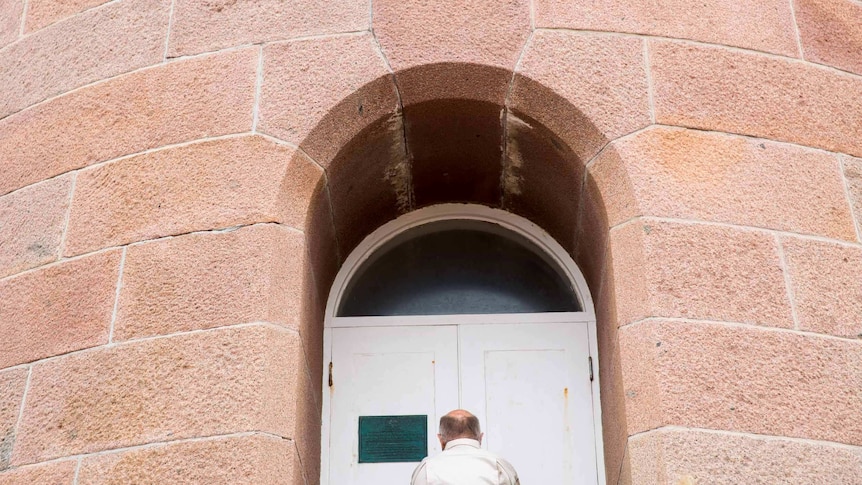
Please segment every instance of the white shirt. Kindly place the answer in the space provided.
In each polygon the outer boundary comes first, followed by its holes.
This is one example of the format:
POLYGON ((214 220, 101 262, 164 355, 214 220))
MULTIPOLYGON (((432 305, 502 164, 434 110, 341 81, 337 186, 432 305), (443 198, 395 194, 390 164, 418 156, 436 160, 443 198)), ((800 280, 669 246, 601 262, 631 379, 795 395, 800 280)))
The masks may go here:
POLYGON ((425 458, 414 471, 410 485, 519 485, 519 480, 517 474, 512 465, 503 459, 486 450, 481 449, 479 441, 466 438, 449 441, 444 451, 433 458, 425 458))

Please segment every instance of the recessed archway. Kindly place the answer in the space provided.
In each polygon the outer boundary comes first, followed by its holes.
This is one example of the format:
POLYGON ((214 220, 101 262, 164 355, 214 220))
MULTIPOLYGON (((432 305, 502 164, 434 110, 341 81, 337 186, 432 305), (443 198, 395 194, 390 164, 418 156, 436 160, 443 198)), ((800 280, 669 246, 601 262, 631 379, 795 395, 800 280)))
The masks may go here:
MULTIPOLYGON (((606 272, 608 229, 602 194, 585 171, 586 164, 606 145, 608 138, 586 115, 564 97, 533 80, 498 68, 469 64, 419 66, 395 75, 399 79, 410 77, 412 86, 425 75, 432 85, 425 91, 438 94, 411 97, 397 91, 393 77, 385 76, 368 83, 330 109, 299 146, 327 171, 309 203, 307 233, 310 272, 314 274, 317 298, 316 329, 307 342, 320 342, 309 352, 310 368, 322 368, 322 356, 318 346, 322 342, 323 304, 344 258, 371 232, 402 214, 426 206, 442 203, 475 203, 521 215, 547 232, 579 265, 596 305, 597 335, 601 380, 603 436, 608 481, 617 481, 627 438, 614 313, 613 293, 606 272), (458 98, 446 98, 438 74, 443 70, 458 81, 458 98), (476 85, 471 92, 472 81, 489 79, 502 83, 500 99, 487 95, 487 86, 476 85), (505 100, 520 90, 530 94, 517 106, 505 100), (415 103, 403 105, 403 99, 416 99, 415 103), (369 110, 378 114, 369 118, 369 110)), ((315 378, 323 377, 314 369, 315 378)))

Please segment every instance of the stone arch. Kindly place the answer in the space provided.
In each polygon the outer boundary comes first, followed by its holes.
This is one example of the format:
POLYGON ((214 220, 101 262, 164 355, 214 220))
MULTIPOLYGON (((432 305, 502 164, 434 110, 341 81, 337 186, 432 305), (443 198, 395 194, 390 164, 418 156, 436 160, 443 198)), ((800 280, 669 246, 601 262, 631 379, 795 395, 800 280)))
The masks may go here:
MULTIPOLYGON (((305 230, 308 250, 307 273, 313 275, 317 305, 312 313, 311 336, 304 339, 319 347, 324 306, 333 280, 344 258, 368 233, 397 216, 423 206, 447 202, 469 202, 507 210, 537 223, 570 253, 584 272, 596 307, 599 335, 606 475, 609 483, 617 483, 627 438, 613 297, 611 278, 605 278, 609 226, 603 192, 584 167, 602 150, 611 151, 610 135, 568 99, 534 78, 495 67, 475 64, 448 63, 419 66, 395 74, 395 79, 429 79, 430 90, 408 99, 389 74, 369 81, 331 107, 298 144, 300 152, 315 160, 325 171, 308 203, 305 230), (503 83, 503 97, 488 96, 479 80, 503 83), (454 97, 445 97, 445 80, 458 79, 454 97), (397 105, 387 105, 385 97, 396 96, 397 105), (519 105, 509 101, 519 95, 523 96, 519 105)), ((315 377, 321 367, 319 348, 309 358, 315 377)), ((626 180, 617 180, 618 197, 626 190, 626 180)))

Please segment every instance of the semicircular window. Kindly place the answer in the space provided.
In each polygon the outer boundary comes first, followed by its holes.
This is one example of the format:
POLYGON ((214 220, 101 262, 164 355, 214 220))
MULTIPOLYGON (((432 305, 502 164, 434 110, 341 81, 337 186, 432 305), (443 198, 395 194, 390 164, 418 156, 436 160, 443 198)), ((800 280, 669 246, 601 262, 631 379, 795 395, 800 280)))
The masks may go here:
POLYGON ((466 220, 448 220, 430 223, 408 230, 388 242, 362 264, 347 288, 337 313, 339 317, 364 316, 567 312, 582 311, 570 281, 547 254, 525 238, 492 223, 466 220))

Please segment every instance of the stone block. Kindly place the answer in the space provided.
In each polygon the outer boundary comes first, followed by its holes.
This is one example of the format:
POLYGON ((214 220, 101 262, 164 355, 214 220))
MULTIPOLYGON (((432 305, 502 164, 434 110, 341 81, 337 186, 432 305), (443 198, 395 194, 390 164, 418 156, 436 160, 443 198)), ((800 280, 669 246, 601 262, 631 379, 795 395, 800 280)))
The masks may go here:
POLYGON ((108 0, 40 0, 28 4, 27 14, 27 18, 25 22, 25 32, 29 33, 43 28, 47 26, 107 2, 108 0))
POLYGON ((236 51, 173 62, 123 76, 68 94, 4 119, 0 120, 0 151, 3 155, 4 170, 0 175, 0 194, 23 186, 95 163, 167 145, 209 137, 249 131, 251 127, 258 53, 256 48, 236 51))
MULTIPOLYGON (((28 372, 27 368, 20 367, 15 369, 0 371, 0 472, 9 466, 16 436, 16 427, 20 412, 20 408, 25 391, 28 372)), ((3 479, 0 473, 0 484, 3 479)))
POLYGON ((467 99, 490 102, 501 105, 516 62, 530 33, 530 3, 526 0, 515 0, 500 2, 491 0, 475 1, 430 2, 411 0, 375 0, 373 12, 373 27, 383 52, 399 78, 399 86, 405 106, 432 99, 467 99), (428 66, 428 69, 412 70, 416 66, 428 66), (479 66, 493 69, 470 69, 479 66))
POLYGON ((302 234, 274 225, 259 225, 224 233, 194 234, 132 246, 128 250, 115 330, 115 340, 123 340, 253 322, 268 322, 288 325, 299 331, 303 307, 312 307, 312 303, 303 301, 302 286, 312 284, 304 278, 305 249, 302 234))
POLYGON ((540 31, 535 34, 522 59, 512 89, 510 107, 514 112, 527 114, 571 145, 570 149, 586 164, 608 141, 650 124, 649 95, 643 53, 643 41, 637 38, 550 31, 540 31))
POLYGON ((6 276, 54 261, 58 258, 59 248, 65 226, 72 181, 72 176, 62 176, 23 189, 11 194, 0 196, 0 270, 0 277, 6 276))
POLYGON ((653 36, 677 38, 738 47, 796 57, 798 53, 795 30, 790 4, 782 0, 767 0, 754 3, 743 0, 710 0, 695 2, 676 0, 658 2, 633 2, 622 0, 610 0, 599 2, 587 0, 537 0, 535 6, 537 27, 636 33, 653 36))
POLYGON ((793 143, 858 156, 862 155, 862 78, 797 61, 715 47, 707 47, 674 42, 650 41, 652 72, 657 123, 748 135, 793 143))
POLYGON ((613 276, 619 324, 625 324, 647 317, 673 317, 728 321, 789 328, 794 325, 778 250, 773 236, 762 232, 698 224, 685 224, 656 221, 646 218, 612 229, 610 250, 614 269, 613 276))
POLYGON ((629 443, 632 465, 632 482, 638 484, 654 483, 735 485, 742 483, 805 483, 846 484, 862 482, 862 449, 828 443, 804 442, 773 437, 749 436, 688 429, 654 430, 631 438, 629 443))
POLYGON ((124 159, 81 172, 78 176, 66 244, 66 255, 79 254, 101 248, 172 235, 263 222, 286 222, 303 231, 309 200, 322 175, 322 171, 296 150, 256 136, 207 141, 124 159))
POLYGON ((170 0, 129 0, 114 3, 103 8, 92 10, 28 36, 6 49, 0 59, 0 117, 9 115, 48 98, 87 84, 162 61, 170 4, 170 0))
POLYGON ((851 205, 855 218, 857 230, 859 234, 859 241, 862 242, 862 159, 845 158, 843 163, 845 180, 851 205))
POLYGON ((370 34, 354 34, 334 37, 273 44, 264 47, 263 83, 261 89, 259 130, 263 132, 298 145, 317 162, 326 167, 344 145, 370 124, 380 119, 394 115, 398 106, 394 83, 383 61, 377 52, 370 34))
POLYGON ((251 431, 258 431, 294 439, 298 419, 297 403, 311 400, 310 395, 299 390, 306 377, 301 347, 295 333, 268 325, 250 325, 147 340, 98 349, 52 360, 35 366, 12 460, 14 466, 62 457, 165 441, 251 431))
MULTIPOLYGON (((509 211, 523 216, 544 229, 569 253, 573 252, 583 178, 583 165, 566 141, 531 118, 522 118, 509 111, 504 121, 506 128, 505 154, 502 169, 502 175, 496 185, 502 186, 502 207, 509 211)), ((499 161, 494 167, 499 167, 499 161)))
POLYGON ((859 27, 862 23, 862 5, 853 0, 794 0, 796 19, 804 56, 807 60, 828 65, 851 72, 862 75, 862 31, 859 27))
POLYGON ((0 368, 15 365, 107 343, 115 298, 121 251, 113 250, 63 262, 0 281, 0 333, 3 337, 3 344, 0 348, 0 368))
POLYGON ((18 39, 21 25, 24 6, 24 0, 0 0, 0 48, 13 42, 18 39))
POLYGON ((77 484, 91 485, 119 483, 226 483, 251 485, 277 483, 296 485, 304 485, 301 466, 294 443, 274 436, 249 434, 155 445, 121 452, 86 457, 82 462, 77 484))
POLYGON ((0 471, 0 485, 30 485, 34 484, 47 485, 73 485, 77 460, 72 459, 39 464, 16 468, 5 471, 0 471))
POLYGON ((854 364, 862 359, 862 342, 747 326, 655 319, 620 328, 620 347, 629 435, 665 426, 679 426, 828 441, 858 446, 862 443, 862 425, 858 418, 858 409, 862 408, 862 368, 854 364))
POLYGON ((614 143, 614 150, 606 150, 589 169, 602 192, 611 227, 640 215, 702 220, 812 234, 837 239, 856 241, 856 234, 845 196, 837 159, 829 154, 788 145, 723 134, 660 127, 648 130, 614 143))
POLYGON ((239 2, 227 0, 210 1, 200 0, 179 0, 175 3, 170 37, 169 56, 180 56, 221 49, 232 46, 270 42, 300 37, 359 31, 369 29, 369 0, 296 0, 289 2, 274 0, 239 2))
POLYGON ((862 338, 862 248, 804 239, 787 237, 782 238, 800 329, 808 331, 853 338, 862 338))

